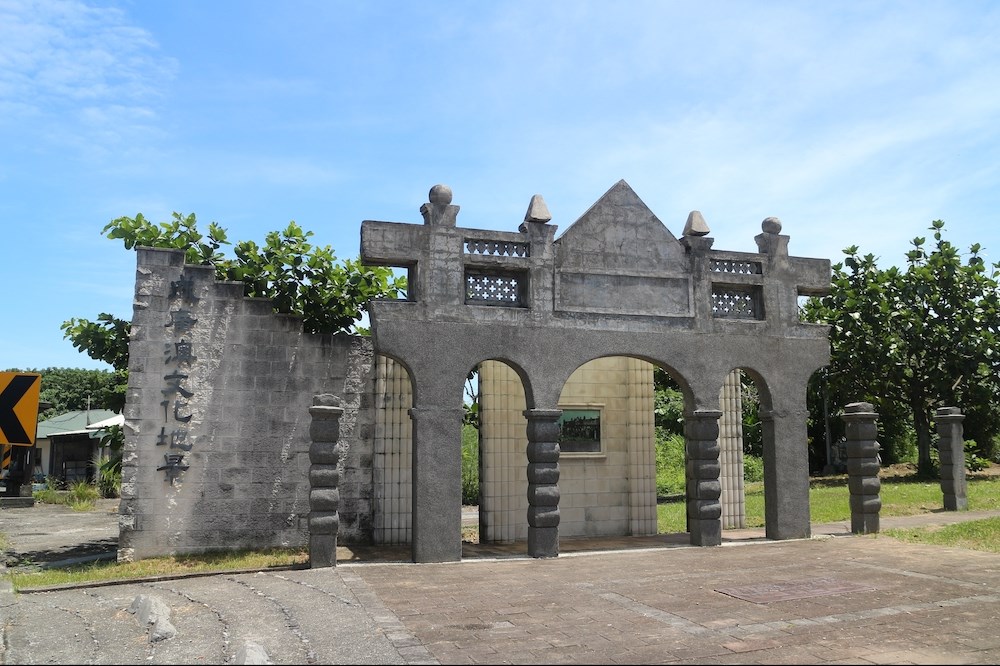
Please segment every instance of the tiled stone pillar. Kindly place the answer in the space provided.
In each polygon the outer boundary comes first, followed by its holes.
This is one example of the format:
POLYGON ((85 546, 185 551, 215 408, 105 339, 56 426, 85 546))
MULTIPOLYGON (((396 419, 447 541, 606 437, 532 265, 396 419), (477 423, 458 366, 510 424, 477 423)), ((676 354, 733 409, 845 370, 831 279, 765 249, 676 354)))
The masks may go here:
POLYGON ((965 417, 957 407, 944 407, 936 410, 935 421, 939 439, 940 482, 943 495, 944 510, 963 511, 968 509, 967 488, 965 465, 963 421, 965 417))
POLYGON ((685 416, 687 496, 687 514, 691 545, 712 546, 721 544, 721 491, 719 453, 719 422, 722 412, 718 410, 697 410, 685 416))
POLYGON ((337 539, 339 528, 339 471, 340 451, 337 445, 340 427, 340 419, 344 411, 338 398, 330 394, 314 395, 313 404, 309 409, 312 419, 309 430, 311 441, 309 453, 310 463, 309 475, 310 487, 309 500, 310 506, 309 521, 309 556, 311 568, 336 566, 337 539))
POLYGON ((722 521, 723 528, 746 528, 744 481, 741 371, 735 370, 727 376, 720 393, 720 404, 722 415, 719 422, 720 466, 722 521))
POLYGON ((527 488, 525 452, 526 422, 523 413, 526 407, 524 391, 519 377, 510 366, 498 361, 486 361, 480 364, 479 375, 480 385, 479 408, 481 442, 480 463, 481 502, 479 511, 480 525, 480 543, 511 543, 528 538, 525 518, 527 507, 527 488))
POLYGON ((653 381, 653 366, 648 362, 632 358, 623 359, 627 365, 627 419, 626 430, 628 441, 629 533, 634 536, 657 534, 656 468, 653 381))
POLYGON ((373 539, 376 544, 406 544, 411 542, 411 504, 412 496, 411 473, 412 458, 411 439, 411 420, 408 413, 412 405, 412 393, 409 375, 401 365, 383 356, 377 356, 376 392, 375 397, 375 435, 373 445, 374 459, 373 464, 373 539))
POLYGON ((877 416, 871 403, 861 402, 847 405, 842 417, 845 423, 845 434, 847 442, 848 470, 848 479, 850 494, 851 522, 852 532, 856 534, 879 533, 879 513, 881 508, 878 452, 880 447, 877 441, 877 416))
POLYGON ((527 452, 528 504, 528 554, 533 557, 556 557, 559 553, 558 527, 559 523, 559 438, 560 428, 558 420, 563 411, 558 409, 527 409, 523 412, 527 420, 527 452))

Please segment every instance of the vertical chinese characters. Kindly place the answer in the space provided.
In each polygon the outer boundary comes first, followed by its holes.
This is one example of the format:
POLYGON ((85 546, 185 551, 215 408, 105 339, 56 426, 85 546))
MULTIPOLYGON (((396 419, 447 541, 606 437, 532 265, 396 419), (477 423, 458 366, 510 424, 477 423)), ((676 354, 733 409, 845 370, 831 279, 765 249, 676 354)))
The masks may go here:
POLYGON ((182 274, 179 280, 171 281, 169 297, 170 304, 169 319, 164 326, 171 330, 174 339, 164 344, 164 364, 169 369, 164 378, 165 386, 162 390, 163 423, 156 440, 156 446, 166 446, 171 452, 164 454, 165 463, 156 470, 166 472, 166 478, 172 485, 189 466, 185 461, 185 454, 191 451, 195 442, 189 436, 188 425, 193 415, 190 410, 189 401, 195 394, 189 388, 190 370, 196 358, 191 342, 187 339, 198 320, 193 315, 189 308, 197 304, 199 299, 195 292, 193 279, 182 274))

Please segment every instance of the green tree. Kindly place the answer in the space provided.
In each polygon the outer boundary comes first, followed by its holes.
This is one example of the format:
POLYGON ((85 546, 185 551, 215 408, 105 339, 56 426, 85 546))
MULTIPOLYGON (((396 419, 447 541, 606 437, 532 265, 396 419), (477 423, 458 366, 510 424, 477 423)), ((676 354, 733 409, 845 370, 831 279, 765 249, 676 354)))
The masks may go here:
POLYGON ((39 414, 39 421, 74 410, 84 410, 90 408, 120 411, 123 404, 124 393, 120 389, 119 384, 120 380, 116 373, 107 370, 51 367, 42 369, 12 369, 8 371, 36 373, 41 374, 41 380, 39 397, 40 402, 48 403, 52 406, 39 414))
POLYGON ((861 256, 856 245, 845 249, 846 259, 834 266, 830 295, 810 301, 806 308, 806 318, 831 323, 831 364, 828 375, 832 394, 846 401, 865 400, 874 403, 882 421, 888 419, 892 428, 898 428, 901 408, 907 411, 916 437, 919 471, 925 474, 932 473, 932 415, 937 406, 959 406, 967 415, 967 427, 990 440, 997 434, 999 421, 991 398, 998 390, 997 373, 1000 369, 1000 286, 997 281, 1000 264, 987 269, 978 244, 972 245, 964 261, 955 246, 944 238, 944 222, 932 222, 933 242, 928 250, 926 237, 914 238, 904 268, 879 269, 872 254, 861 256))
POLYGON ((124 406, 128 380, 128 343, 131 323, 107 313, 100 313, 96 321, 75 318, 64 322, 61 327, 65 337, 80 351, 88 354, 91 358, 105 362, 112 366, 110 390, 112 394, 103 402, 108 408, 120 413, 124 406))
POLYGON ((305 232, 293 221, 283 231, 267 233, 263 247, 251 241, 239 242, 234 249, 237 258, 214 263, 220 279, 243 281, 247 296, 270 298, 276 311, 301 316, 306 332, 323 333, 356 330, 356 323, 361 319, 369 301, 380 298, 394 298, 405 290, 405 278, 396 278, 390 268, 365 266, 356 260, 347 260, 339 264, 330 246, 315 246, 308 241, 313 232, 305 232))
POLYGON ((654 425, 670 435, 683 435, 684 421, 684 399, 683 394, 675 380, 663 369, 658 366, 654 366, 653 376, 654 380, 654 425))

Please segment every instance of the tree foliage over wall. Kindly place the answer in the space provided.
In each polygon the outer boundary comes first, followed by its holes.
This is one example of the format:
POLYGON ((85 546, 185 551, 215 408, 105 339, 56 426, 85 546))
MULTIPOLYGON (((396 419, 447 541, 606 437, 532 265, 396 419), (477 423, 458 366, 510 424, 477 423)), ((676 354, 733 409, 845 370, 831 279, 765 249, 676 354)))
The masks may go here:
MULTIPOLYGON (((355 260, 338 261, 330 246, 317 246, 308 241, 314 235, 291 221, 284 230, 268 233, 261 247, 252 241, 241 241, 234 247, 235 258, 228 258, 219 250, 229 243, 226 230, 214 222, 209 224, 207 235, 199 231, 195 214, 183 215, 175 212, 169 222, 153 224, 140 213, 133 217, 120 217, 107 224, 101 232, 109 238, 121 240, 126 248, 151 247, 185 251, 185 263, 214 266, 218 280, 243 281, 246 296, 270 298, 276 311, 301 317, 305 331, 315 333, 357 331, 368 301, 377 298, 395 298, 406 289, 405 278, 395 276, 390 268, 364 266, 355 260)), ((63 334, 76 348, 94 358, 108 363, 119 372, 127 371, 130 322, 102 312, 95 321, 74 318, 62 323, 63 334)))
POLYGON ((226 230, 213 222, 209 224, 207 237, 198 230, 196 216, 174 213, 171 221, 157 225, 150 222, 140 213, 135 218, 119 217, 104 227, 103 233, 113 239, 121 239, 127 249, 142 246, 184 250, 186 263, 215 266, 217 279, 244 282, 246 296, 272 299, 275 311, 300 316, 305 330, 312 333, 331 333, 355 330, 370 299, 395 298, 406 289, 405 278, 395 276, 390 268, 365 266, 355 259, 339 262, 330 246, 318 246, 310 242, 313 232, 304 230, 293 221, 284 230, 267 233, 263 245, 250 241, 240 241, 234 247, 235 258, 227 258, 219 249, 229 243, 226 230))
POLYGON ((861 400, 872 402, 880 415, 884 436, 898 436, 903 429, 901 421, 908 420, 915 434, 919 469, 926 474, 932 471, 933 411, 940 406, 958 406, 966 415, 965 436, 988 448, 1000 430, 1000 414, 995 404, 1000 368, 1000 264, 987 267, 978 244, 972 245, 965 259, 954 245, 944 238, 944 222, 936 221, 931 224, 933 243, 922 237, 914 238, 904 268, 878 268, 874 255, 861 255, 858 246, 847 247, 843 263, 834 264, 831 293, 806 304, 806 318, 831 323, 831 364, 827 375, 832 403, 839 405, 861 400))

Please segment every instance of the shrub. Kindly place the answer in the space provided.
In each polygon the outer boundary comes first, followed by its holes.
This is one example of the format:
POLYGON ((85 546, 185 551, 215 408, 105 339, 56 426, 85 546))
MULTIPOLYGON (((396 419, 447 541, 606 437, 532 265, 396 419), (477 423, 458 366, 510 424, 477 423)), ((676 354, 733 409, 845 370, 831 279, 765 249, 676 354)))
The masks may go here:
POLYGON ((967 471, 978 472, 990 467, 990 459, 982 457, 977 454, 977 443, 971 439, 964 442, 965 464, 967 471))
POLYGON ((73 510, 88 510, 94 508, 97 500, 100 496, 100 492, 96 486, 86 481, 81 480, 74 482, 70 485, 66 500, 66 502, 73 510))
POLYGON ((49 487, 33 492, 33 498, 38 502, 49 504, 59 504, 64 503, 64 499, 65 493, 54 489, 49 487))
POLYGON ((91 464, 94 469, 95 484, 102 498, 120 498, 121 484, 121 454, 120 449, 117 453, 110 451, 111 455, 105 459, 100 451, 94 455, 91 464))
POLYGON ((763 461, 761 457, 750 455, 744 455, 743 463, 744 465, 744 482, 758 482, 763 481, 764 476, 763 461))
POLYGON ((479 472, 479 432, 473 425, 465 424, 462 431, 462 444, 461 451, 462 501, 463 505, 478 505, 480 489, 479 472))
POLYGON ((673 434, 663 427, 656 427, 656 488, 658 497, 684 493, 686 484, 685 457, 685 441, 683 435, 673 434))

